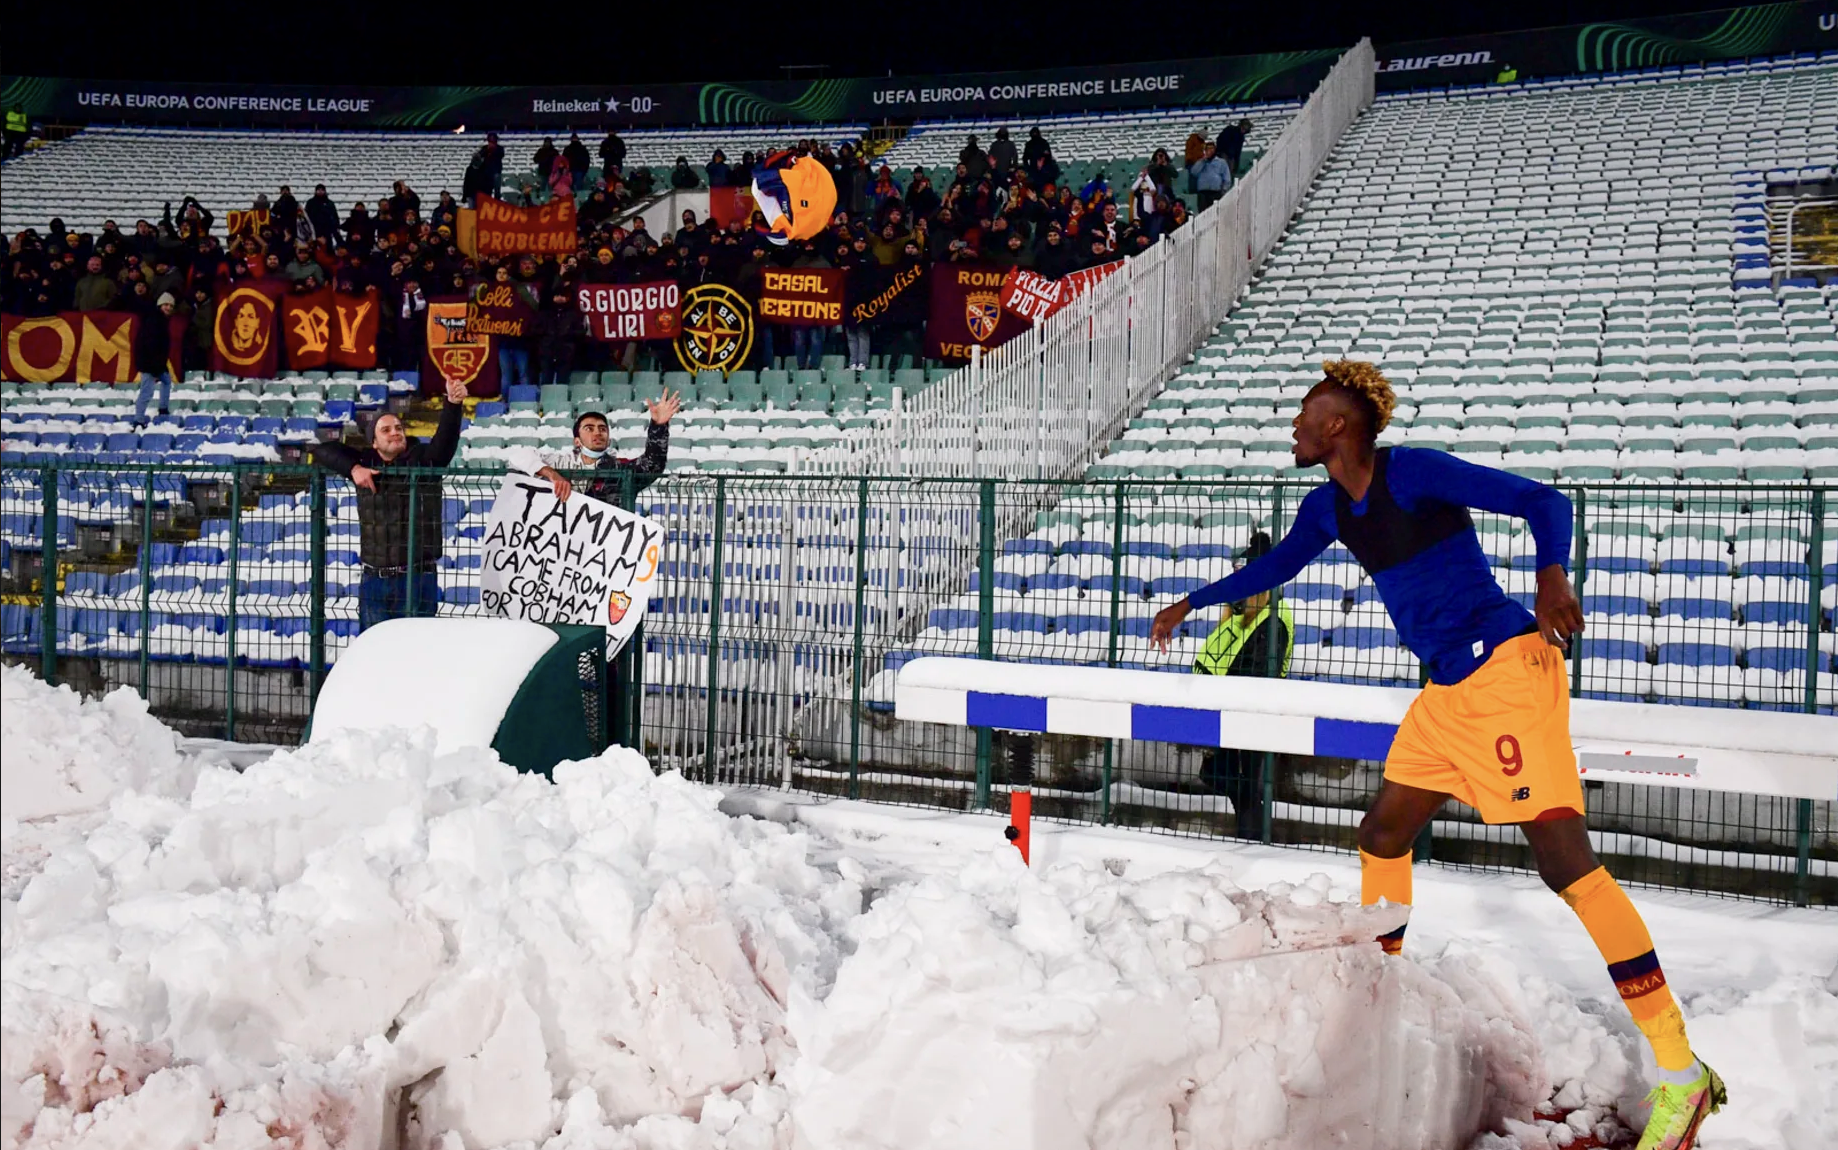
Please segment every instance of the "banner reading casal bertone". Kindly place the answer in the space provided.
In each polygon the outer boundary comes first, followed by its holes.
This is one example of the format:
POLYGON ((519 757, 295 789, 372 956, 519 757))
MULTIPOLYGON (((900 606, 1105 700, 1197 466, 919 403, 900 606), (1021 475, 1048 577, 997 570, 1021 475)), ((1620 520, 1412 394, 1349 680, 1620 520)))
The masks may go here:
MULTIPOLYGON (((864 122, 885 118, 1038 115, 1096 110, 1233 103, 1301 97, 1313 89, 1346 46, 1325 45, 1315 50, 994 73, 935 74, 906 77, 636 85, 541 85, 480 88, 210 84, 179 81, 126 82, 18 76, 0 77, 0 106, 22 106, 34 120, 110 123, 453 128, 465 125, 585 129, 623 125, 864 122)), ((1659 17, 1376 46, 1381 89, 1489 81, 1509 64, 1524 78, 1838 48, 1838 23, 1830 3, 1786 2, 1659 17)))

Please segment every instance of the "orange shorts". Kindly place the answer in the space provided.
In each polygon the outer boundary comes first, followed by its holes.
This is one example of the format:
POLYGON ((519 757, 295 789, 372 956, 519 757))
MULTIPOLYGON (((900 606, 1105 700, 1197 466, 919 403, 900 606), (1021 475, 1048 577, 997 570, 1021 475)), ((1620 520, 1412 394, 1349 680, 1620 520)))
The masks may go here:
POLYGON ((1485 663, 1461 682, 1451 685, 1427 684, 1410 707, 1394 739, 1383 771, 1386 779, 1417 788, 1445 793, 1475 808, 1487 824, 1512 824, 1584 812, 1582 788, 1569 731, 1569 685, 1562 649, 1549 645, 1539 633, 1514 637, 1496 648, 1485 663))

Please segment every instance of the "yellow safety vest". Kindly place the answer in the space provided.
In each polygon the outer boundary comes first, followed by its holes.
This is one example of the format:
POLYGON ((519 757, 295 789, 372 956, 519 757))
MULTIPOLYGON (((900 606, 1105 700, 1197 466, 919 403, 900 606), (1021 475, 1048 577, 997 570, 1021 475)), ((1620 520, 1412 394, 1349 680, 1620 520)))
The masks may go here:
MULTIPOLYGON (((1269 616, 1270 608, 1268 604, 1248 621, 1236 612, 1229 614, 1210 635, 1194 665, 1195 673, 1222 675, 1230 673, 1234 659, 1269 616)), ((1278 617, 1287 633, 1279 669, 1275 672, 1278 677, 1287 677, 1293 651, 1295 630, 1293 619, 1286 604, 1279 599, 1275 601, 1278 617)), ((1266 674, 1262 667, 1247 672, 1253 674, 1266 674)))
POLYGON ((5 131, 15 133, 26 133, 29 128, 28 118, 23 111, 10 110, 6 113, 5 124, 5 131))

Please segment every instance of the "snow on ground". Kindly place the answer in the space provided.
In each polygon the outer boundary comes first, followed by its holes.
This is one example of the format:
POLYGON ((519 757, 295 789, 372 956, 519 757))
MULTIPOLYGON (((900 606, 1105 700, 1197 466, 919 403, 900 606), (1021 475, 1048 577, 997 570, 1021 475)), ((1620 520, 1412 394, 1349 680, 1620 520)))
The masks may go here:
MULTIPOLYGON (((433 732, 348 733, 236 769, 219 749, 188 753, 127 694, 85 703, 10 669, 5 676, 5 898, 0 903, 0 1148, 98 1150, 285 1147, 289 1150, 824 1150, 847 1147, 1159 1148, 1561 1146, 1640 1096, 1644 1054, 1580 925, 1534 879, 1420 869, 1409 961, 1384 960, 1369 940, 1401 912, 1356 907, 1357 867, 1341 856, 1037 825, 1034 869, 1024 869, 991 818, 721 793, 652 771, 627 750, 557 769, 555 781, 517 774, 477 748, 439 753, 433 732), (1556 1102, 1570 1125, 1524 1124, 1534 1105, 1556 1102)), ((1831 914, 1640 892, 1672 984, 1684 997, 1698 1047, 1731 1080, 1732 1107, 1704 1129, 1705 1148, 1826 1147, 1838 1126, 1838 934, 1831 914)))

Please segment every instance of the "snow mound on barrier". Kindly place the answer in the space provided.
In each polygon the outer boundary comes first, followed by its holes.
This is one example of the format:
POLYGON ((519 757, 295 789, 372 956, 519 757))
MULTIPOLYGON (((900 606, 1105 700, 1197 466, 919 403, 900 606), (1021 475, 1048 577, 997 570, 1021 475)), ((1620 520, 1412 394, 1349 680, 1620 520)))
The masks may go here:
POLYGON ((812 1148, 1132 1147, 1137 1150, 1457 1147, 1506 1116, 1524 1116, 1548 1093, 1531 1024, 1488 970, 1466 963, 1452 986, 1415 963, 1385 958, 1371 939, 1403 921, 1403 910, 1329 901, 1327 879, 1257 891, 1238 890, 1220 869, 1172 872, 1137 882, 1073 863, 1031 873, 1007 852, 967 867, 951 879, 927 879, 881 898, 853 929, 859 943, 820 1010, 793 1013, 802 1056, 790 1076, 798 1146, 812 1148))
POLYGON ((87 700, 67 687, 50 687, 23 667, 0 667, 0 814, 9 820, 24 821, 98 809, 123 790, 157 789, 160 793, 181 793, 189 784, 174 732, 150 716, 145 701, 129 688, 120 687, 99 700, 87 700))

